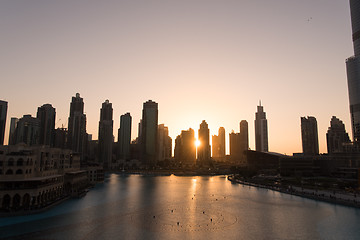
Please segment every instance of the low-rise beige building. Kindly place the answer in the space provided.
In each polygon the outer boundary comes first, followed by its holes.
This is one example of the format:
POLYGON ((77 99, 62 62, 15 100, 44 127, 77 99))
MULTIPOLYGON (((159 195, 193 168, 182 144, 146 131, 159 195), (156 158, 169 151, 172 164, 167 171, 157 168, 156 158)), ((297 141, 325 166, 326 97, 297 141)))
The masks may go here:
POLYGON ((43 208, 69 196, 74 196, 74 193, 82 193, 88 185, 87 171, 80 172, 80 156, 67 149, 52 148, 45 146, 35 146, 29 147, 23 144, 12 146, 0 146, 0 211, 30 210, 43 208))

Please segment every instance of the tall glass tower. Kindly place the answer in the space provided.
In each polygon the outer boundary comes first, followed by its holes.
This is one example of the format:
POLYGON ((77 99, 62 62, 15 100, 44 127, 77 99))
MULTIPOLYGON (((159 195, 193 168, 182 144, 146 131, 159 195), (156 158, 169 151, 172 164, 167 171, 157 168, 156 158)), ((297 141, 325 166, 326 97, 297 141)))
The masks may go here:
POLYGON ((353 138, 354 141, 360 141, 360 0, 350 0, 351 18, 353 35, 352 35, 354 50, 354 55, 346 60, 347 72, 348 84, 349 98, 351 119, 353 138))

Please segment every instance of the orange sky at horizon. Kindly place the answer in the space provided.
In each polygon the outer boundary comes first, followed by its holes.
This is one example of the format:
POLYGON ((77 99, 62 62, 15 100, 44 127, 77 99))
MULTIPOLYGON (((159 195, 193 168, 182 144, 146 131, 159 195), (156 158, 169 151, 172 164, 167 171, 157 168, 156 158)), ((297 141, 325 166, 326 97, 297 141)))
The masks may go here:
POLYGON ((0 74, 2 81, 0 99, 9 102, 5 139, 7 144, 11 116, 21 118, 24 114, 36 115, 37 107, 50 102, 56 109, 56 127, 67 126, 71 98, 78 91, 84 99, 88 133, 97 139, 101 104, 108 98, 113 105, 114 113, 114 135, 116 141, 120 115, 130 111, 133 118, 132 139, 137 136, 137 126, 141 117, 143 102, 150 99, 159 103, 159 124, 165 123, 174 142, 177 135, 191 127, 197 132, 202 119, 207 121, 211 135, 217 134, 219 127, 225 127, 228 154, 229 133, 233 130, 238 133, 240 120, 247 120, 249 124, 249 141, 251 149, 255 149, 254 138, 254 123, 256 107, 261 99, 268 121, 269 151, 289 154, 302 151, 301 143, 300 116, 313 116, 317 118, 320 152, 326 153, 326 133, 333 115, 343 121, 351 138, 351 130, 345 60, 353 54, 349 4, 347 0, 314 1, 264 0, 240 1, 231 0, 165 1, 158 0, 114 1, 72 1, 68 0, 51 2, 36 0, 30 1, 0 1, 1 36, 2 56, 0 60, 0 74))

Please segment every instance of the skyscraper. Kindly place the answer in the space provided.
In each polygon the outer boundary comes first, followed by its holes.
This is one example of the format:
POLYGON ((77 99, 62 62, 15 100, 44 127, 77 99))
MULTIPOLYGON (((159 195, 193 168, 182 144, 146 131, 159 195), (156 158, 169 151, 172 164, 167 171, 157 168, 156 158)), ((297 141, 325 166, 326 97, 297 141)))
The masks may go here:
POLYGON ((157 146, 158 124, 158 103, 150 100, 143 104, 143 108, 141 126, 142 130, 141 131, 141 156, 142 162, 148 166, 152 166, 156 165, 156 161, 157 153, 156 155, 157 146))
POLYGON ((68 133, 67 129, 62 127, 63 128, 59 128, 55 129, 54 140, 54 146, 55 148, 59 148, 63 149, 66 148, 66 145, 68 133))
POLYGON ((177 162, 181 162, 183 165, 192 166, 196 164, 196 153, 195 138, 195 134, 194 130, 190 128, 189 130, 183 130, 180 135, 177 136, 175 142, 175 147, 174 151, 175 159, 177 162))
POLYGON ((346 60, 347 71, 348 85, 349 98, 351 119, 353 138, 354 141, 359 142, 360 140, 360 55, 359 57, 360 51, 360 0, 350 0, 351 17, 352 27, 352 35, 354 51, 354 55, 346 60))
POLYGON ((198 131, 198 136, 200 143, 200 144, 197 149, 197 159, 199 163, 204 163, 209 162, 211 154, 210 156, 211 151, 209 138, 209 130, 208 125, 205 120, 203 120, 198 131))
POLYGON ((263 110, 263 106, 261 106, 261 101, 258 107, 257 105, 257 111, 255 115, 255 143, 256 151, 267 152, 268 152, 268 132, 266 114, 263 110))
POLYGON ((233 130, 229 135, 229 143, 230 153, 231 161, 233 162, 237 162, 240 157, 240 141, 241 143, 240 133, 235 133, 233 130))
POLYGON ((212 138, 212 156, 215 158, 220 158, 220 159, 225 157, 225 129, 222 127, 220 127, 218 131, 218 135, 213 135, 212 138))
POLYGON ((311 116, 307 117, 301 117, 301 131, 302 141, 303 153, 306 155, 315 155, 319 154, 318 134, 317 123, 316 118, 311 116))
POLYGON ((1 101, 0 99, 0 145, 3 145, 4 143, 5 128, 6 124, 7 111, 7 107, 8 103, 5 101, 1 101))
POLYGON ((246 120, 242 120, 240 123, 240 145, 241 153, 244 154, 244 150, 245 151, 249 149, 248 130, 248 122, 246 120))
POLYGON ((20 143, 24 143, 30 146, 37 145, 39 144, 40 128, 40 124, 39 119, 35 118, 30 115, 24 115, 23 117, 19 119, 15 132, 16 132, 15 143, 16 144, 20 143))
POLYGON ((330 126, 326 134, 328 154, 340 152, 345 152, 345 144, 350 143, 350 139, 348 134, 345 129, 345 126, 342 121, 334 116, 333 116, 330 122, 330 126))
POLYGON ((130 158, 130 152, 131 134, 132 118, 130 114, 130 112, 120 116, 120 127, 118 131, 118 157, 121 159, 125 159, 125 160, 130 158))
POLYGON ((108 169, 111 168, 112 160, 112 156, 113 134, 113 113, 112 104, 108 101, 110 100, 106 100, 103 104, 102 102, 102 107, 100 110, 99 133, 98 139, 99 141, 99 162, 105 166, 103 167, 108 169))
POLYGON ((246 165, 247 164, 246 157, 246 149, 247 151, 249 147, 248 136, 248 124, 246 120, 242 120, 240 123, 240 133, 234 133, 234 131, 231 132, 229 136, 230 144, 230 158, 232 162, 242 165, 246 165))
POLYGON ((81 98, 79 93, 76 93, 76 97, 72 97, 72 101, 70 105, 70 113, 68 121, 68 129, 67 144, 69 149, 73 150, 73 151, 81 154, 81 155, 83 159, 83 152, 85 147, 86 135, 86 116, 84 113, 84 105, 83 98, 81 98))
POLYGON ((240 160, 243 165, 247 164, 247 157, 246 152, 249 148, 248 129, 248 123, 246 120, 242 120, 240 123, 240 143, 240 160))
POLYGON ((19 120, 18 118, 12 117, 11 120, 10 125, 9 136, 9 140, 8 145, 14 145, 16 141, 16 130, 17 124, 19 120))
POLYGON ((172 140, 170 136, 169 137, 168 127, 163 124, 159 124, 158 127, 158 138, 157 136, 158 144, 157 152, 158 156, 157 159, 158 161, 162 161, 166 159, 170 159, 172 156, 172 140))
POLYGON ((51 104, 44 104, 43 106, 39 107, 38 106, 37 117, 39 119, 40 125, 40 129, 39 144, 42 145, 53 146, 55 134, 54 135, 55 129, 55 119, 56 113, 55 108, 53 108, 51 104))

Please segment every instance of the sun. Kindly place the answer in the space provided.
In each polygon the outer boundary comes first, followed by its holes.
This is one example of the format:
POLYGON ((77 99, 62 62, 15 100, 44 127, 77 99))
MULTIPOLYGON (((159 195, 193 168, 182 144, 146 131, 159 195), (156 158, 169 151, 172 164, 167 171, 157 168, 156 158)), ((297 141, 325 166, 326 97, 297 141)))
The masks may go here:
POLYGON ((200 144, 200 140, 196 139, 198 140, 195 140, 195 146, 198 147, 199 147, 201 143, 200 144))

